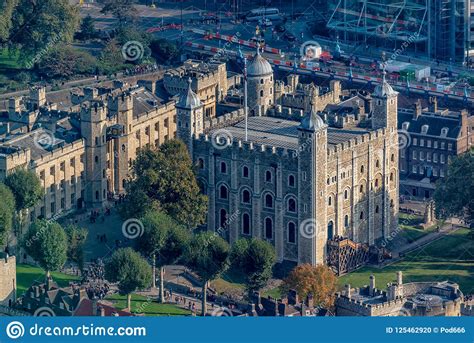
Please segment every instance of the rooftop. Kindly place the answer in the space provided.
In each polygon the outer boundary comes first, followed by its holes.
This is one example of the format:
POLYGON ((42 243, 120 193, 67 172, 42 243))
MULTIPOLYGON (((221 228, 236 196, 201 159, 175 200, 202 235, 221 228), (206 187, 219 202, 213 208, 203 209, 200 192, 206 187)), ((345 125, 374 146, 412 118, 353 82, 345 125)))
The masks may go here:
MULTIPOLYGON (((253 143, 298 150, 298 129, 300 122, 271 117, 248 117, 248 140, 253 143)), ((354 127, 349 130, 333 128, 328 128, 328 144, 335 145, 345 142, 359 135, 369 132, 364 129, 354 127)), ((231 133, 234 140, 245 140, 245 122, 242 121, 236 124, 225 128, 231 133)), ((209 134, 211 134, 218 129, 212 129, 209 134)))

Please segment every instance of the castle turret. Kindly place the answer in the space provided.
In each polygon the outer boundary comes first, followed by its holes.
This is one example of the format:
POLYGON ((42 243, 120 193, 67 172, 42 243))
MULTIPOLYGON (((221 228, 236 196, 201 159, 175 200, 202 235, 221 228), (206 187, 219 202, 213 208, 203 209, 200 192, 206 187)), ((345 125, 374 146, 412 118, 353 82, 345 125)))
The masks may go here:
POLYGON ((259 49, 255 56, 248 64, 247 69, 248 91, 248 100, 249 116, 261 116, 266 115, 267 111, 274 103, 274 87, 273 70, 269 62, 261 55, 259 49))
POLYGON ((197 95, 192 91, 192 80, 188 79, 188 91, 183 93, 176 104, 178 125, 177 128, 177 132, 178 136, 187 146, 191 156, 193 155, 193 136, 197 136, 203 133, 204 120, 203 115, 203 105, 197 95))
POLYGON ((103 101, 93 101, 89 107, 83 107, 81 110, 81 132, 82 136, 85 140, 85 177, 84 186, 85 190, 84 199, 86 206, 95 208, 103 206, 107 198, 107 181, 106 177, 107 159, 106 130, 106 120, 107 110, 103 101))
POLYGON ((113 180, 111 180, 114 186, 114 191, 117 193, 121 193, 125 192, 125 185, 129 175, 130 167, 129 163, 130 159, 136 158, 134 149, 129 146, 130 138, 132 133, 133 111, 133 96, 128 92, 124 92, 116 97, 110 97, 108 100, 108 109, 111 116, 116 116, 116 122, 120 130, 120 136, 114 137, 112 150, 114 151, 113 159, 113 173, 111 176, 113 180))
POLYGON ((298 182, 298 203, 301 206, 307 206, 307 211, 300 211, 299 222, 298 250, 299 254, 298 259, 298 263, 310 263, 314 265, 324 263, 325 259, 326 244, 328 238, 327 225, 326 186, 327 164, 327 126, 318 114, 314 111, 310 111, 303 119, 299 128, 299 144, 298 167, 300 178, 300 182, 298 182))
POLYGON ((372 129, 387 128, 391 132, 397 129, 398 92, 394 91, 390 84, 386 80, 386 73, 384 69, 382 83, 377 85, 372 95, 374 100, 372 116, 372 129))

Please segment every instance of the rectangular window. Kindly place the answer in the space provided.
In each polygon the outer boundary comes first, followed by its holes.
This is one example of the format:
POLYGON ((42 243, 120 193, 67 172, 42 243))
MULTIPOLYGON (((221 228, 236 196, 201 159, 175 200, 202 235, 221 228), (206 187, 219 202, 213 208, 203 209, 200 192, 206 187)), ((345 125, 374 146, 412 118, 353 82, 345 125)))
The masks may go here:
POLYGON ((412 159, 415 160, 417 159, 417 151, 414 150, 412 153, 412 159))
POLYGON ((416 146, 417 146, 417 138, 413 138, 413 145, 416 146))
POLYGON ((412 166, 412 172, 415 174, 417 174, 417 166, 413 165, 415 166, 412 166))
POLYGON ((452 143, 448 143, 448 150, 452 150, 453 148, 453 144, 452 143))
POLYGON ((427 147, 430 148, 431 148, 431 144, 432 146, 431 141, 432 140, 427 140, 427 147))
POLYGON ((438 147, 438 141, 434 141, 433 146, 436 150, 438 147))
POLYGON ((445 163, 445 156, 446 155, 442 154, 440 156, 440 163, 443 164, 445 163))
POLYGON ((419 159, 422 161, 426 160, 425 159, 425 152, 424 151, 420 151, 420 155, 419 159))
POLYGON ((445 142, 441 142, 441 149, 445 149, 445 142))
POLYGON ((420 146, 423 147, 424 147, 424 139, 420 139, 420 146))

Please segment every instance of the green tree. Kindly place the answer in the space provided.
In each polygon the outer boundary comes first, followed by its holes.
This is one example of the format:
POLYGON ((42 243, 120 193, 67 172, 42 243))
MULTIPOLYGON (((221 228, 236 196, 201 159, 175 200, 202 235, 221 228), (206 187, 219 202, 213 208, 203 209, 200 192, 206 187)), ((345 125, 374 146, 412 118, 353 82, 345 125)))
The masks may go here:
POLYGON ((453 158, 449 164, 447 174, 445 178, 440 178, 437 184, 434 194, 434 198, 436 206, 436 212, 442 218, 446 218, 455 216, 463 219, 468 223, 474 222, 474 149, 471 149, 470 151, 453 158))
POLYGON ((96 59, 90 54, 84 51, 79 50, 71 46, 60 46, 49 51, 38 63, 37 68, 39 73, 50 79, 57 78, 70 78, 71 76, 84 74, 89 75, 93 73, 97 64, 96 59))
POLYGON ((80 20, 78 7, 70 4, 68 0, 18 0, 18 4, 13 12, 12 21, 13 25, 10 31, 9 42, 13 45, 20 49, 22 60, 28 64, 33 65, 40 58, 42 53, 62 43, 71 42, 75 32, 79 25, 80 20))
POLYGON ((127 66, 123 63, 125 62, 122 53, 122 49, 117 39, 111 39, 106 45, 102 51, 99 60, 99 66, 102 73, 109 75, 115 73, 120 70, 125 68, 127 66))
POLYGON ((67 258, 67 236, 64 229, 57 223, 44 220, 37 220, 31 224, 22 242, 22 245, 28 255, 32 257, 40 266, 46 272, 46 276, 49 277, 51 271, 55 271, 62 268, 67 258))
POLYGON ((207 210, 207 197, 201 194, 194 172, 191 159, 184 143, 178 140, 170 140, 161 145, 158 149, 152 148, 147 148, 140 151, 133 165, 132 170, 133 177, 127 185, 127 195, 121 211, 124 216, 139 218, 149 210, 159 208, 164 211, 179 223, 191 229, 205 222, 207 210), (135 194, 140 194, 140 206, 133 202, 137 198, 135 194))
POLYGON ((231 249, 230 260, 232 264, 232 268, 240 272, 244 275, 246 288, 250 298, 254 291, 258 291, 265 286, 272 275, 272 269, 276 261, 276 257, 274 248, 270 243, 256 238, 249 239, 243 238, 235 242, 231 249))
POLYGON ((191 240, 186 250, 184 259, 187 267, 188 267, 198 274, 202 280, 202 315, 204 316, 207 311, 207 294, 208 282, 217 278, 224 272, 226 271, 229 265, 229 246, 226 241, 216 234, 208 231, 197 234, 191 240))
POLYGON ((179 54, 179 49, 176 43, 165 39, 156 39, 151 41, 150 46, 152 56, 156 58, 160 62, 164 63, 172 61, 175 61, 179 54))
POLYGON ((95 28, 95 20, 89 15, 86 16, 86 17, 82 19, 81 25, 80 28, 81 32, 80 37, 85 40, 92 39, 96 37, 97 37, 97 31, 95 28))
POLYGON ((13 218, 15 211, 15 199, 13 194, 7 186, 0 182, 0 199, 3 199, 0 203, 0 247, 7 244, 8 238, 13 226, 13 218))
POLYGON ((136 8, 134 6, 135 0, 102 0, 103 6, 101 12, 105 14, 112 13, 118 20, 119 26, 123 26, 127 23, 131 22, 136 18, 137 12, 136 8))
POLYGON ((69 260, 77 264, 80 270, 83 270, 84 262, 84 252, 83 247, 88 235, 88 229, 78 227, 74 225, 70 225, 65 228, 66 233, 68 242, 67 252, 67 256, 69 260))
POLYGON ((18 226, 18 230, 21 232, 23 225, 23 220, 26 210, 36 205, 44 196, 44 191, 38 176, 32 171, 21 169, 17 169, 6 178, 5 183, 10 189, 14 195, 15 201, 18 226))
POLYGON ((154 211, 148 213, 141 219, 144 226, 144 234, 140 237, 139 244, 140 251, 146 256, 150 256, 152 261, 152 268, 153 282, 152 287, 155 287, 156 273, 156 264, 160 269, 160 302, 164 302, 164 278, 165 266, 177 263, 183 255, 190 238, 190 234, 186 229, 179 225, 169 216, 161 212, 154 211))
POLYGON ((10 31, 13 25, 12 20, 13 12, 18 1, 19 0, 0 0, 0 47, 8 42, 10 35, 10 31))
POLYGON ((109 282, 118 283, 118 287, 120 294, 127 296, 127 307, 131 312, 131 294, 139 289, 150 287, 151 283, 151 270, 150 266, 144 258, 137 252, 130 248, 122 248, 115 251, 105 266, 105 277, 109 282))

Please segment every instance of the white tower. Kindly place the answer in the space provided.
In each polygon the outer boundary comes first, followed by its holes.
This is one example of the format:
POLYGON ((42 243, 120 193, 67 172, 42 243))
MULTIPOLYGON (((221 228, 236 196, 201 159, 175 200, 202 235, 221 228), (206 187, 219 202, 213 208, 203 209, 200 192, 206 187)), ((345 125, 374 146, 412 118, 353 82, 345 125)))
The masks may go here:
POLYGON ((247 69, 248 91, 248 98, 249 116, 261 116, 266 115, 267 110, 274 104, 274 85, 273 70, 270 64, 261 54, 258 49, 257 52, 252 60, 248 64, 247 69))

